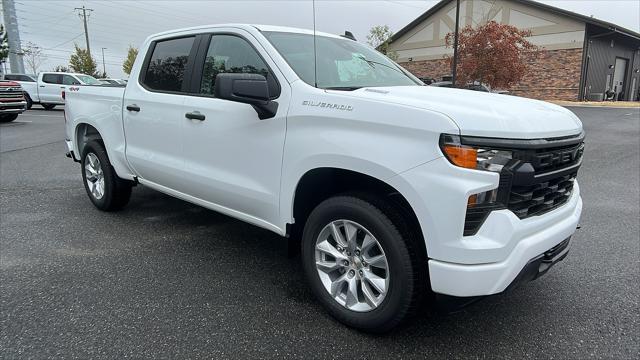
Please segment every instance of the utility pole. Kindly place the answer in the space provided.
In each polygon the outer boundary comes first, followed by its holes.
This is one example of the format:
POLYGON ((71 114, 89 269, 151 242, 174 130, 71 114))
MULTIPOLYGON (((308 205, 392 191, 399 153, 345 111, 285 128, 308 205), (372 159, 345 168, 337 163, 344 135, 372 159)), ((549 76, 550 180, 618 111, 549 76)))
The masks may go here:
POLYGON ((103 47, 101 48, 102 52, 103 68, 103 76, 106 76, 106 68, 105 61, 104 50, 108 48, 103 47))
POLYGON ((87 11, 91 12, 94 9, 90 9, 86 8, 83 4, 82 8, 74 8, 74 10, 82 10, 82 14, 78 13, 79 16, 83 18, 84 25, 84 29, 86 44, 87 51, 89 56, 89 58, 91 58, 91 54, 90 50, 89 39, 87 24, 87 11))
POLYGON ((2 0, 4 22, 7 33, 9 49, 9 53, 10 69, 12 73, 24 73, 23 54, 19 33, 18 21, 13 0, 2 0))
POLYGON ((452 86, 456 86, 457 66, 458 45, 459 25, 460 0, 456 0, 456 20, 455 24, 454 45, 454 50, 452 70, 452 86))

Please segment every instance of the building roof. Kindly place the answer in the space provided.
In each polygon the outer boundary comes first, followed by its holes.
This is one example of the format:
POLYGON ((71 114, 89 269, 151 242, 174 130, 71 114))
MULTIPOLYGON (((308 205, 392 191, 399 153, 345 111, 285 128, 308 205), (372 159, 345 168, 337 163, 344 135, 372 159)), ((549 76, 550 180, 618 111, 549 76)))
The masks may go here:
MULTIPOLYGON (((640 40, 640 33, 624 28, 612 23, 566 10, 530 0, 508 0, 512 1, 561 15, 603 28, 640 40)), ((392 37, 390 42, 394 42, 413 28, 440 10, 453 0, 442 0, 396 33, 392 37)))

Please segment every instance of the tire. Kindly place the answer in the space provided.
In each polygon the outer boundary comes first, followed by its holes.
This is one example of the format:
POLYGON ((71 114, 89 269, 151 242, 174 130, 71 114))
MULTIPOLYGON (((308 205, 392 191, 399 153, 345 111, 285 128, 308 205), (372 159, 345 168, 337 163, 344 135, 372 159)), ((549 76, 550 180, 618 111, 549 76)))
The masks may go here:
POLYGON ((32 108, 33 102, 28 93, 25 92, 24 95, 26 103, 26 110, 30 110, 32 108))
POLYGON ((84 148, 81 163, 81 170, 85 189, 92 203, 99 209, 103 211, 114 211, 122 209, 128 202, 131 196, 132 182, 118 177, 109 160, 105 148, 101 142, 95 140, 87 143, 84 148))
POLYGON ((55 108, 56 106, 56 104, 41 104, 45 110, 51 110, 55 108))
POLYGON ((1 115, 0 116, 0 122, 2 123, 11 122, 17 119, 19 114, 3 114, 1 115))
POLYGON ((347 195, 331 197, 319 204, 310 214, 305 225, 302 238, 302 258, 305 274, 315 296, 335 319, 347 325, 367 332, 380 333, 388 332, 399 324, 412 313, 424 290, 424 286, 420 286, 420 282, 426 282, 422 275, 427 270, 421 271, 419 266, 426 266, 426 262, 420 263, 418 252, 413 252, 415 238, 397 210, 389 203, 367 195, 347 195), (329 248, 330 252, 337 251, 348 257, 349 266, 345 266, 341 257, 327 255, 326 245, 336 241, 331 226, 332 222, 336 227, 340 236, 345 237, 344 229, 349 226, 351 234, 356 227, 356 247, 361 253, 355 252, 352 246, 329 248), (345 285, 333 286, 343 279, 348 279, 352 270, 355 280, 354 290, 357 295, 349 297, 350 281, 345 285), (377 249, 372 246, 366 247, 364 238, 366 235, 375 238, 377 249), (368 280, 373 272, 375 283, 382 284, 379 279, 383 279, 385 286, 372 286, 373 282, 368 280), (375 261, 382 254, 386 262, 375 261), (340 289, 331 296, 330 289, 340 289), (375 288, 385 290, 385 292, 371 290, 375 288), (317 267, 317 261, 326 266, 317 267), (335 266, 342 261, 342 268, 335 266), (333 268, 338 270, 324 270, 333 268))

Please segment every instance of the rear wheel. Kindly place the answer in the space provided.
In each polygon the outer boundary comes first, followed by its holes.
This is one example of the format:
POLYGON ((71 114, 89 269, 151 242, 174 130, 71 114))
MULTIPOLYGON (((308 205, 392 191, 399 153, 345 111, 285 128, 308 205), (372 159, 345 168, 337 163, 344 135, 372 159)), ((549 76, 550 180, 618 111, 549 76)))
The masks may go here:
POLYGON ((317 206, 310 215, 305 225, 302 240, 302 256, 305 273, 315 295, 332 316, 347 325, 371 332, 385 332, 391 330, 411 313, 419 297, 420 287, 416 285, 419 276, 411 257, 408 244, 413 238, 407 233, 408 229, 399 221, 393 222, 399 217, 394 209, 379 199, 345 195, 329 198, 317 206))
POLYGON ((41 104, 45 110, 51 110, 55 108, 56 104, 41 104))
POLYGON ((0 122, 11 122, 17 119, 19 114, 4 114, 0 115, 0 122))
POLYGON ((101 143, 97 141, 91 141, 85 145, 81 162, 84 183, 85 189, 90 199, 97 208, 104 211, 111 211, 118 210, 125 206, 128 202, 131 194, 132 182, 122 179, 118 177, 109 160, 106 151, 101 143))

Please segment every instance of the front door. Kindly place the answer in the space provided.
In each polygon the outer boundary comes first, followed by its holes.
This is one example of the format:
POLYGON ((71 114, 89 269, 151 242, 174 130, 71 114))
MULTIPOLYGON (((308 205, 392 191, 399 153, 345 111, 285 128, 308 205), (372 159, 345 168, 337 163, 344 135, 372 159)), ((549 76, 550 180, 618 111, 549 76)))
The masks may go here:
POLYGON ((259 44, 253 45, 239 34, 213 34, 207 46, 205 38, 194 73, 200 68, 202 75, 200 79, 193 79, 197 86, 191 89, 199 95, 188 97, 185 102, 186 112, 200 114, 202 119, 184 119, 184 145, 186 177, 193 196, 273 224, 277 223, 279 204, 280 175, 286 127, 286 105, 290 96, 288 84, 283 80, 279 81, 272 70, 277 68, 273 63, 264 60, 269 58, 259 44), (215 98, 213 94, 216 75, 225 72, 254 73, 264 75, 267 79, 272 99, 280 103, 276 116, 261 121, 251 105, 215 98))
POLYGON ((183 105, 189 63, 193 58, 190 54, 194 45, 195 36, 189 36, 154 42, 148 50, 152 53, 141 69, 143 75, 138 78, 132 78, 125 91, 123 112, 127 159, 138 177, 174 190, 184 191, 183 180, 184 163, 182 138, 185 122, 183 105))
POLYGON ((616 58, 613 79, 612 89, 615 93, 615 100, 625 100, 625 79, 626 77, 628 60, 623 58, 616 58))

